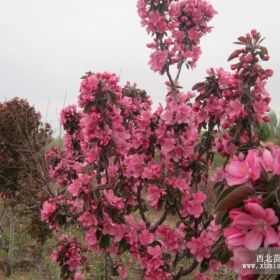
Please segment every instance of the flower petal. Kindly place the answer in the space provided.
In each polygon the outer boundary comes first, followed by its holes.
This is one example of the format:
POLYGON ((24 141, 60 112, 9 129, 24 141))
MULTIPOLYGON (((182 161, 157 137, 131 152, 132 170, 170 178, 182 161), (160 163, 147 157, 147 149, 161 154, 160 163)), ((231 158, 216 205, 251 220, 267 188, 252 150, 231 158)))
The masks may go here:
POLYGON ((265 229, 265 239, 264 246, 266 247, 272 244, 277 244, 279 242, 279 238, 274 228, 270 226, 265 229))
POLYGON ((263 239, 263 233, 258 230, 252 230, 248 233, 247 233, 244 239, 244 246, 248 249, 252 251, 254 251, 260 247, 262 243, 263 239))
POLYGON ((255 227, 257 224, 257 222, 255 218, 247 214, 243 213, 242 214, 236 215, 233 221, 232 225, 239 228, 244 229, 249 229, 255 227))
POLYGON ((246 210, 254 217, 257 219, 265 219, 266 217, 266 212, 264 208, 262 206, 257 203, 250 203, 250 202, 245 205, 246 210))

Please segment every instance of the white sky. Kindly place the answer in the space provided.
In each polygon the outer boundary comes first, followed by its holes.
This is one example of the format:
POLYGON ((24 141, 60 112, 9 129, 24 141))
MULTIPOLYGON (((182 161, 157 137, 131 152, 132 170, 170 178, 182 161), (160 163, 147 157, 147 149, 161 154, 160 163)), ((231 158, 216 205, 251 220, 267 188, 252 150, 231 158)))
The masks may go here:
MULTIPOLYGON (((40 111, 45 118, 57 129, 60 111, 63 105, 66 92, 66 104, 71 104, 76 102, 79 89, 80 77, 87 71, 91 70, 95 72, 109 71, 121 74, 122 85, 127 81, 137 82, 138 86, 146 90, 152 97, 155 105, 163 101, 166 93, 164 84, 165 78, 149 70, 147 63, 150 51, 145 46, 150 39, 140 24, 136 9, 136 0, 4 0, 0 0, 0 101, 17 96, 26 99, 40 111)), ((280 28, 280 1, 274 0, 209 0, 219 13, 211 23, 215 27, 212 32, 203 39, 202 44, 203 54, 195 71, 186 71, 182 73, 182 84, 186 90, 190 90, 193 84, 204 79, 206 69, 210 67, 223 67, 228 68, 226 61, 231 52, 235 47, 232 43, 238 36, 246 33, 256 27, 266 38, 264 43, 269 49, 271 60, 267 65, 275 71, 274 77, 269 80, 268 87, 272 97, 272 108, 280 113, 280 97, 278 92, 280 69, 280 41, 278 37, 280 28)))

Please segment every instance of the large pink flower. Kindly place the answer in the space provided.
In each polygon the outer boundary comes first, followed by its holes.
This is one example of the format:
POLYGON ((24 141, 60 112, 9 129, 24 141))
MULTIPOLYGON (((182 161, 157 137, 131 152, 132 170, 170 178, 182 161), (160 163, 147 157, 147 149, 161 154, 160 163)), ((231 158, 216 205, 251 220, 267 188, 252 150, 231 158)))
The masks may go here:
POLYGON ((241 246, 243 246, 244 242, 245 234, 242 229, 231 227, 230 228, 226 228, 224 231, 224 235, 226 239, 226 243, 228 248, 231 250, 232 250, 241 246))
POLYGON ((238 160, 233 160, 227 165, 226 170, 226 177, 228 185, 230 186, 242 184, 250 180, 255 181, 259 178, 261 169, 259 163, 259 159, 258 159, 256 151, 251 150, 244 161, 238 160))
POLYGON ((280 151, 279 149, 275 149, 275 150, 271 152, 267 149, 265 149, 262 154, 260 161, 263 167, 266 171, 271 172, 275 175, 280 175, 280 151))
POLYGON ((242 242, 247 249, 253 251, 257 249, 264 243, 265 247, 279 242, 279 238, 273 226, 278 223, 278 218, 275 214, 273 209, 269 208, 264 209, 261 205, 257 203, 250 203, 246 203, 245 208, 246 212, 240 213, 234 216, 231 228, 225 230, 225 234, 229 247, 238 247, 238 245, 242 246, 242 242))

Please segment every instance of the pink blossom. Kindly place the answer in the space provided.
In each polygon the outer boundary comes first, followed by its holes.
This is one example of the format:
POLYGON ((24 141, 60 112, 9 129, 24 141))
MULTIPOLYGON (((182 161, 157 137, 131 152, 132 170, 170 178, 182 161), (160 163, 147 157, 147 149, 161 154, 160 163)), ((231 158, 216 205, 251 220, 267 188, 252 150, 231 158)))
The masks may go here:
POLYGON ((120 210, 124 208, 124 203, 121 198, 118 197, 114 195, 114 193, 112 189, 108 189, 110 190, 104 190, 104 194, 108 201, 112 206, 118 208, 116 209, 120 210))
POLYGON ((98 241, 96 235, 96 229, 93 227, 91 228, 86 232, 86 236, 85 237, 88 247, 92 249, 93 250, 97 250, 97 252, 99 248, 98 241))
POLYGON ((43 207, 41 211, 41 215, 43 220, 48 221, 50 218, 55 212, 57 208, 57 207, 55 203, 51 203, 51 202, 46 201, 43 203, 43 207))
POLYGON ((270 109, 267 103, 263 101, 256 101, 253 105, 254 110, 256 115, 256 120, 257 118, 258 122, 261 122, 262 121, 265 114, 270 111, 270 109))
POLYGON ((121 279, 127 279, 128 275, 127 270, 124 266, 120 266, 118 267, 118 271, 120 278, 121 279))
POLYGON ((267 149, 264 149, 263 154, 262 152, 262 157, 260 158, 260 162, 265 170, 268 172, 272 172, 275 175, 280 175, 280 151, 278 147, 277 149, 273 151, 273 153, 267 149))
POLYGON ((256 262, 256 258, 254 253, 246 248, 242 247, 239 247, 233 250, 233 267, 236 272, 240 275, 240 279, 248 280, 251 279, 256 279, 251 277, 253 276, 256 276, 252 270, 251 269, 243 268, 243 264, 252 264, 256 262))
POLYGON ((167 27, 166 18, 163 16, 158 12, 150 12, 149 15, 147 22, 147 31, 150 32, 155 32, 162 33, 166 31, 167 29, 167 27))
POLYGON ((164 242, 162 247, 166 249, 169 252, 175 255, 178 251, 184 250, 185 246, 186 246, 184 232, 184 226, 180 225, 178 229, 174 230, 173 230, 166 226, 163 225, 159 227, 157 232, 161 234, 164 242))
POLYGON ((141 245, 145 246, 151 244, 154 240, 154 234, 149 232, 149 231, 145 229, 145 230, 142 231, 139 235, 139 241, 141 245))
POLYGON ((195 257, 198 262, 202 262, 204 258, 205 259, 209 259, 211 256, 211 248, 213 244, 212 237, 211 239, 211 234, 204 231, 203 231, 201 235, 198 238, 192 237, 191 241, 187 242, 187 248, 189 248, 191 253, 195 256, 195 257))
POLYGON ((161 197, 166 194, 166 192, 158 187, 154 185, 149 185, 147 189, 147 201, 149 202, 150 206, 156 209, 158 208, 158 203, 161 197))
POLYGON ((226 243, 228 248, 232 251, 235 247, 236 248, 243 246, 244 242, 245 234, 243 230, 238 228, 230 227, 225 229, 224 230, 224 235, 226 239, 226 243))
POLYGON ((136 178, 141 177, 142 174, 144 170, 143 161, 144 163, 144 155, 142 154, 133 154, 135 155, 126 156, 124 163, 126 167, 126 174, 128 177, 132 177, 136 178))
POLYGON ((77 272, 76 274, 75 272, 74 279, 75 280, 83 280, 84 278, 84 274, 81 272, 77 272))
POLYGON ((160 72, 163 71, 165 64, 167 63, 168 53, 167 51, 163 51, 157 50, 150 55, 150 58, 149 65, 152 67, 150 68, 156 72, 160 72))
POLYGON ((58 252, 54 250, 51 254, 50 259, 54 262, 56 262, 58 258, 58 252))
POLYGON ((158 245, 154 247, 150 246, 148 246, 148 250, 147 250, 148 252, 153 258, 157 258, 161 257, 162 253, 162 250, 160 246, 158 245))
POLYGON ((228 116, 230 119, 234 121, 241 117, 242 118, 244 114, 244 105, 238 100, 232 100, 231 102, 230 100, 229 106, 227 110, 228 116))
POLYGON ((278 222, 278 218, 275 214, 273 209, 269 208, 264 209, 262 206, 256 203, 246 203, 245 208, 248 213, 243 213, 235 217, 232 224, 233 226, 241 229, 245 229, 249 230, 246 235, 244 239, 244 246, 250 250, 254 250, 258 249, 261 245, 264 240, 264 246, 268 246, 272 244, 276 244, 279 240, 274 228, 272 226, 278 222))
POLYGON ((229 248, 232 249, 236 247, 244 246, 248 249, 253 251, 259 248, 263 243, 265 247, 275 244, 279 243, 279 238, 273 226, 278 223, 278 219, 274 212, 274 210, 270 208, 263 208, 259 203, 253 202, 246 202, 245 207, 246 212, 238 212, 233 216, 233 220, 231 226, 224 231, 227 242, 229 248))
POLYGON ((82 225, 84 227, 90 227, 94 225, 95 227, 98 223, 98 220, 95 214, 92 213, 88 211, 86 211, 80 216, 79 216, 78 220, 82 225))
POLYGON ((189 202, 187 208, 188 212, 196 218, 200 217, 200 216, 203 212, 203 208, 202 204, 204 203, 206 199, 206 195, 202 192, 198 192, 191 195, 193 196, 193 200, 189 202))
POLYGON ((238 160, 233 160, 227 165, 226 170, 226 177, 228 185, 231 186, 235 185, 242 184, 250 180, 255 181, 259 178, 261 169, 260 168, 259 161, 257 155, 255 151, 250 150, 245 160, 244 161, 238 160))

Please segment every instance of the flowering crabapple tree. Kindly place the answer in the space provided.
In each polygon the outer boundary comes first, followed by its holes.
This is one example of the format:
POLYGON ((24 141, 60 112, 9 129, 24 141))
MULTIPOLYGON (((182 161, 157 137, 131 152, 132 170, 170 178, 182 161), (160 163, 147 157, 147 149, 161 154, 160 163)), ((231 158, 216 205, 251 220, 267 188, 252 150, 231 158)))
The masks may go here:
MULTIPOLYGON (((149 65, 151 69, 167 77, 166 107, 159 106, 154 113, 151 109, 151 101, 146 92, 129 83, 121 88, 117 75, 108 73, 87 73, 82 79, 77 106, 68 106, 61 112, 61 123, 65 130, 64 149, 54 149, 46 155, 51 176, 57 184, 58 196, 50 198, 43 204, 42 217, 53 229, 58 230, 72 224, 77 225, 85 238, 86 247, 95 252, 104 252, 110 258, 112 274, 122 279, 131 279, 121 257, 127 252, 139 263, 143 279, 178 279, 191 274, 193 279, 207 279, 223 266, 238 271, 240 259, 248 251, 254 251, 262 246, 280 247, 279 219, 280 191, 279 185, 280 165, 280 149, 274 145, 260 142, 257 133, 260 123, 269 121, 268 117, 270 97, 265 88, 266 80, 274 73, 263 68, 260 62, 269 60, 267 49, 263 47, 260 33, 255 30, 239 38, 236 43, 240 46, 228 59, 233 62, 230 73, 222 68, 208 70, 206 80, 195 85, 191 91, 184 91, 179 82, 180 74, 184 68, 194 69, 201 53, 199 44, 202 37, 211 31, 209 22, 217 12, 208 2, 201 0, 139 0, 137 6, 141 22, 153 39, 148 45, 151 50, 149 65), (210 176, 211 166, 216 153, 224 158, 224 166, 218 169, 210 176), (207 198, 210 192, 219 194, 212 206, 207 198), (155 218, 149 219, 151 211, 155 218)), ((63 235, 58 242, 58 246, 51 258, 61 266, 63 279, 84 279, 83 266, 86 262, 82 247, 73 235, 63 235)), ((259 275, 253 275, 251 271, 239 271, 241 277, 245 279, 256 279, 259 275)))

